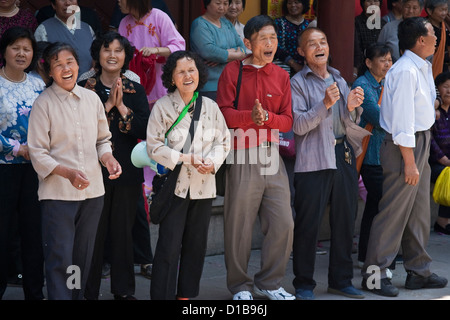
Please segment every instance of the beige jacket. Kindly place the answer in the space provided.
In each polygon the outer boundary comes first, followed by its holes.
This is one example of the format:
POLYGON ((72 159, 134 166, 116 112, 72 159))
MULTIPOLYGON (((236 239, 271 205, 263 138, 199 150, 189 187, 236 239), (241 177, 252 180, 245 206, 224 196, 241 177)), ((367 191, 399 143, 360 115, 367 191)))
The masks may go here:
MULTIPOLYGON (((184 144, 189 132, 192 114, 188 113, 173 129, 168 136, 166 147, 165 142, 165 134, 181 113, 185 105, 177 89, 174 93, 170 93, 158 100, 152 108, 147 128, 147 150, 149 157, 172 171, 177 164, 184 144)), ((192 153, 213 160, 216 173, 230 151, 231 143, 230 134, 224 118, 216 102, 206 97, 203 97, 202 109, 192 145, 182 153, 192 153)), ((199 173, 193 166, 184 164, 181 169, 174 194, 185 199, 189 190, 190 199, 203 199, 216 197, 215 175, 211 174, 204 175, 199 173)))

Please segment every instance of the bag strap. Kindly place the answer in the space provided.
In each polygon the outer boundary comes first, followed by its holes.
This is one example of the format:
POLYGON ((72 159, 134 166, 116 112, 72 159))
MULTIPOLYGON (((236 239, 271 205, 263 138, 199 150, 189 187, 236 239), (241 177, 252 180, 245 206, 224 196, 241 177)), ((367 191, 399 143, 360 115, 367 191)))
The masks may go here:
POLYGON ((234 101, 234 108, 237 109, 238 105, 239 98, 241 85, 242 75, 243 66, 243 62, 241 61, 240 63, 238 79, 236 89, 236 97, 234 101))
POLYGON ((177 119, 173 125, 169 128, 165 134, 165 137, 166 139, 169 133, 184 117, 187 113, 189 108, 197 99, 199 95, 200 94, 196 91, 193 96, 193 97, 189 103, 185 106, 177 119))

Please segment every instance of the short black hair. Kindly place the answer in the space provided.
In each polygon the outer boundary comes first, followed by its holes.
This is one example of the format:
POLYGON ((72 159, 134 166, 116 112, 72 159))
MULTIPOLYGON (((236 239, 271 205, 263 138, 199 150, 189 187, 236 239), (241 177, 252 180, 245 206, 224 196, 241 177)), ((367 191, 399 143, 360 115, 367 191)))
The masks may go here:
MULTIPOLYGON (((306 14, 310 9, 310 0, 297 0, 297 1, 302 3, 303 7, 302 14, 306 14)), ((282 12, 284 16, 288 14, 289 14, 289 12, 287 6, 288 0, 284 0, 282 3, 282 12)))
POLYGON ((391 4, 402 1, 400 0, 387 0, 387 6, 388 10, 392 11, 391 10, 393 9, 393 5, 391 4))
POLYGON ((27 72, 33 69, 33 67, 35 64, 36 57, 35 53, 37 48, 36 41, 32 32, 27 28, 19 26, 15 26, 6 30, 1 37, 0 44, 0 54, 2 58, 3 65, 6 65, 5 54, 7 47, 11 45, 15 42, 20 39, 30 39, 33 51, 33 58, 30 64, 25 71, 27 72))
MULTIPOLYGON (((211 0, 203 0, 205 10, 207 7, 211 2, 211 0)), ((229 4, 231 4, 232 0, 229 0, 229 4)), ((244 5, 245 7, 245 2, 244 5)))
POLYGON ((43 63, 44 71, 51 80, 51 82, 48 86, 53 82, 53 79, 49 76, 51 64, 51 60, 58 57, 58 54, 62 51, 66 50, 70 52, 74 57, 78 65, 79 65, 79 58, 74 48, 70 45, 66 43, 62 42, 54 42, 49 44, 45 49, 43 53, 43 58, 44 62, 43 63))
POLYGON ((100 61, 100 52, 102 47, 108 48, 110 43, 111 43, 115 40, 118 40, 125 53, 125 59, 124 64, 122 67, 122 74, 129 68, 129 64, 133 57, 135 48, 130 44, 129 40, 118 33, 114 31, 109 31, 102 34, 95 39, 92 43, 90 50, 92 59, 95 61, 95 68, 99 74, 101 74, 102 68, 100 61))
POLYGON ((199 82, 196 91, 200 91, 206 83, 208 79, 208 72, 206 66, 200 56, 195 53, 191 51, 180 50, 175 52, 171 53, 163 67, 162 81, 165 88, 167 88, 169 93, 173 92, 177 89, 173 81, 173 73, 177 65, 178 60, 185 58, 189 60, 193 60, 196 66, 199 73, 199 82))
POLYGON ((376 58, 383 57, 390 53, 392 58, 393 52, 392 48, 385 43, 383 42, 377 42, 371 44, 365 49, 364 54, 364 60, 361 64, 358 69, 358 76, 362 76, 368 69, 365 60, 368 59, 372 61, 376 58))
MULTIPOLYGON (((363 10, 364 8, 364 2, 368 0, 360 0, 360 5, 363 10)), ((380 9, 382 6, 382 0, 378 0, 380 4, 380 9)))
POLYGON ((414 47, 418 39, 422 36, 426 36, 428 33, 428 29, 426 28, 426 24, 429 23, 425 18, 421 17, 413 17, 402 20, 399 25, 398 30, 399 47, 400 53, 410 49, 414 47))
POLYGON ((449 80, 450 80, 450 72, 448 71, 447 71, 439 74, 435 79, 435 86, 438 87, 445 82, 449 80))
POLYGON ((255 33, 257 33, 263 28, 267 26, 273 26, 275 30, 276 33, 277 31, 277 27, 274 20, 270 17, 267 15, 259 15, 253 17, 249 20, 247 22, 245 25, 244 30, 244 37, 249 40, 251 40, 251 36, 255 33))

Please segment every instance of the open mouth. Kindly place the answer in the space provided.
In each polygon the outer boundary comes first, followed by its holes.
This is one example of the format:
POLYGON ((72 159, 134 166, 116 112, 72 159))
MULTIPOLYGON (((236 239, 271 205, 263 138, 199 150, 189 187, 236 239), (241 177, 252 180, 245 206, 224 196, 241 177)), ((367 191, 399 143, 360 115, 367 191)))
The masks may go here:
POLYGON ((326 56, 324 55, 326 54, 323 53, 315 55, 316 58, 321 58, 326 56))
POLYGON ((68 81, 66 80, 71 80, 73 79, 73 75, 71 72, 70 74, 64 75, 63 74, 62 79, 68 81))
POLYGON ((273 51, 264 51, 264 56, 268 57, 266 58, 271 58, 273 54, 273 51))
POLYGON ((192 81, 189 81, 183 82, 183 85, 188 86, 193 84, 195 82, 191 80, 192 81))
POLYGON ((117 61, 115 60, 107 60, 107 64, 113 65, 117 65, 117 61))

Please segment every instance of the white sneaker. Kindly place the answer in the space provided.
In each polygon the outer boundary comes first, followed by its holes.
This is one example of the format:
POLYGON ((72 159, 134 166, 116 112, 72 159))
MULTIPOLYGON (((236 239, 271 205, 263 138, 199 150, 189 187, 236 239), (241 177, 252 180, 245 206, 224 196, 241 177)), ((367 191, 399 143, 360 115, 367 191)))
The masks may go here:
POLYGON ((386 268, 386 277, 391 280, 393 276, 393 275, 390 269, 388 268, 386 268))
POLYGON ((253 298, 252 294, 248 291, 240 291, 233 296, 233 300, 253 300, 253 298))
POLYGON ((285 291, 285 289, 281 287, 279 289, 275 290, 262 290, 258 288, 255 286, 254 288, 255 294, 261 295, 266 297, 270 299, 271 300, 296 300, 295 296, 285 291))

